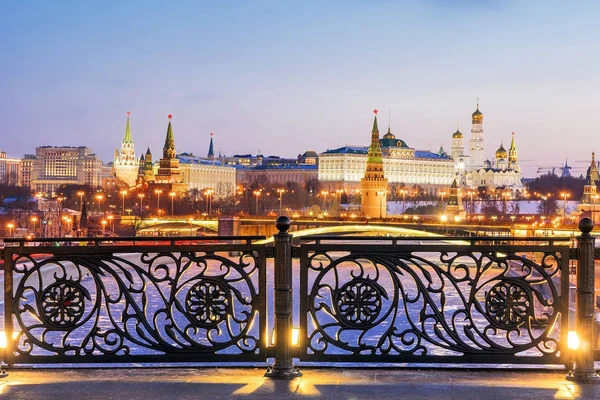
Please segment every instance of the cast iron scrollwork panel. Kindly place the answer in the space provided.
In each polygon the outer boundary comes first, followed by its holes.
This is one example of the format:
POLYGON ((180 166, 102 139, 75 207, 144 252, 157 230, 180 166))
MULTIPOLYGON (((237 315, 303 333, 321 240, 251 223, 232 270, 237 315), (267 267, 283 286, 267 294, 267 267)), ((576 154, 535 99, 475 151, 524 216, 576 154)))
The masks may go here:
POLYGON ((259 269, 264 267, 258 260, 263 260, 256 251, 246 251, 237 256, 229 256, 227 252, 206 252, 185 253, 142 253, 53 256, 41 261, 28 255, 14 256, 13 275, 15 280, 13 310, 19 336, 15 356, 61 355, 66 356, 89 355, 152 355, 185 353, 254 355, 260 352, 260 333, 258 327, 259 301, 259 269))
POLYGON ((492 252, 433 252, 429 249, 422 252, 370 252, 350 246, 346 252, 339 249, 330 253, 323 247, 309 251, 304 272, 307 283, 307 352, 314 355, 436 355, 496 354, 537 356, 558 355, 561 252, 546 252, 539 264, 512 253, 505 255, 492 252))

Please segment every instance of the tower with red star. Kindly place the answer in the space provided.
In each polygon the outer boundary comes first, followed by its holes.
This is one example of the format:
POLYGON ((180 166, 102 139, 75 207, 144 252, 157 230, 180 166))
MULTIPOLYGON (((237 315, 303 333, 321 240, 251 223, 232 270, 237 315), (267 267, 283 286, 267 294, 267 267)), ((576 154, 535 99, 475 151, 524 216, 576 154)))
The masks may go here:
POLYGON ((361 180, 361 203, 363 215, 370 218, 386 218, 388 181, 384 174, 383 161, 377 121, 377 117, 378 109, 372 110, 375 114, 371 136, 371 143, 368 149, 368 156, 366 170, 364 176, 361 180))
POLYGON ((181 182, 181 174, 179 166, 179 161, 177 157, 171 120, 172 118, 172 114, 168 114, 168 124, 165 142, 163 149, 163 155, 159 162, 159 166, 158 171, 155 177, 155 183, 160 184, 177 184, 181 182))

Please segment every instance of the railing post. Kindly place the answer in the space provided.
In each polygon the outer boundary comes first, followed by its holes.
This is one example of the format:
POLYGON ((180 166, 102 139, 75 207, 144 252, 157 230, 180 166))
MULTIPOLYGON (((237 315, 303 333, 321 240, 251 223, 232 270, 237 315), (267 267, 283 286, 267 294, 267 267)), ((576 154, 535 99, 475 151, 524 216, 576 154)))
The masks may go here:
POLYGON ((600 383, 600 376, 596 373, 594 365, 594 355, 595 351, 594 332, 595 325, 594 316, 594 304, 595 266, 594 262, 595 250, 595 239, 590 233, 593 229, 593 223, 591 219, 584 218, 579 221, 578 227, 582 234, 578 239, 578 244, 579 252, 577 274, 577 288, 576 329, 579 339, 579 347, 575 352, 575 367, 572 375, 567 377, 571 380, 583 383, 600 383))
POLYGON ((290 219, 285 216, 279 216, 276 221, 276 226, 279 232, 274 235, 275 251, 274 273, 275 335, 275 352, 274 363, 267 371, 265 376, 272 378, 287 379, 292 379, 302 375, 300 371, 294 366, 291 353, 292 317, 292 235, 288 233, 291 223, 290 219))

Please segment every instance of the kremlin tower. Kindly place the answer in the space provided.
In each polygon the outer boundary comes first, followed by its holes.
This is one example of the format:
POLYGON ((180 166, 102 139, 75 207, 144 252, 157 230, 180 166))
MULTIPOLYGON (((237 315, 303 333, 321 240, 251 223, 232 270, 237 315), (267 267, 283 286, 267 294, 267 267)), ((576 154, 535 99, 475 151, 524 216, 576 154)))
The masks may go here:
POLYGON ((154 180, 155 182, 154 186, 164 189, 174 191, 186 190, 186 185, 182 183, 181 172, 179 166, 179 160, 177 157, 171 120, 172 118, 172 114, 168 114, 168 123, 167 132, 163 149, 163 155, 159 162, 159 167, 154 180))
POLYGON ((139 165, 136 156, 135 157, 134 143, 131 136, 130 123, 130 112, 127 112, 127 117, 124 138, 121 145, 121 151, 115 150, 115 155, 113 165, 113 172, 116 178, 124 182, 130 186, 135 186, 139 165))
POLYGON ((373 110, 375 115, 371 137, 371 143, 368 149, 367 167, 364 176, 361 180, 361 199, 362 211, 365 217, 376 218, 386 218, 386 213, 387 205, 386 201, 388 185, 388 181, 384 175, 382 153, 379 136, 377 117, 378 109, 373 110))

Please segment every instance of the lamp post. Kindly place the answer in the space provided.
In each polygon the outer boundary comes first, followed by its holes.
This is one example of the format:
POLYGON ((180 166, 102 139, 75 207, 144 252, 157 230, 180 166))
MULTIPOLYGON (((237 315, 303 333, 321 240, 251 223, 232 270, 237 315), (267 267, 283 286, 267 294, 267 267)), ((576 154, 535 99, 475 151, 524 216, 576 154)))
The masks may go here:
POLYGON ((162 190, 161 189, 157 189, 156 188, 155 193, 157 196, 157 214, 160 218, 160 195, 162 192, 162 190))
POLYGON ((143 215, 143 198, 146 196, 143 194, 138 194, 138 196, 140 199, 140 217, 144 216, 143 215))
POLYGON ((33 232, 35 236, 36 230, 36 224, 38 220, 38 217, 37 216, 33 216, 32 215, 31 220, 33 223, 33 232))
POLYGON ((102 194, 98 194, 97 196, 96 194, 96 198, 98 201, 98 208, 97 206, 98 214, 102 213, 101 212, 101 202, 103 198, 103 196, 102 194))
POLYGON ((86 192, 80 191, 79 192, 78 190, 77 195, 79 195, 80 199, 80 210, 82 210, 83 202, 83 197, 85 193, 86 192))
POLYGON ((9 229, 9 237, 12 237, 12 231, 15 225, 12 222, 7 224, 7 228, 9 229))
POLYGON ((566 224, 566 199, 571 196, 570 195, 568 192, 561 192, 560 194, 563 199, 563 224, 566 224))
POLYGON ((258 199, 261 194, 261 192, 260 190, 256 190, 252 193, 255 195, 255 214, 258 215, 258 199))
POLYGON ((175 215, 174 214, 174 198, 176 194, 175 192, 170 192, 169 195, 171 198, 171 216, 175 215))
POLYGON ((206 197, 206 210, 207 216, 210 216, 211 212, 211 196, 214 191, 213 189, 207 189, 204 193, 206 197))
POLYGON ((281 217, 282 213, 282 196, 285 191, 285 189, 277 189, 277 193, 279 194, 279 214, 281 217))
POLYGON ((103 219, 101 222, 102 228, 102 236, 105 236, 105 230, 107 222, 107 221, 103 219))
POLYGON ((111 230, 112 233, 114 233, 114 219, 113 215, 108 215, 107 217, 110 222, 111 230))
POLYGON ((122 196, 122 210, 121 214, 124 215, 125 211, 125 197, 127 193, 127 190, 121 190, 120 193, 122 196))

